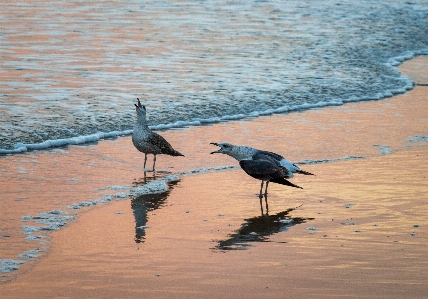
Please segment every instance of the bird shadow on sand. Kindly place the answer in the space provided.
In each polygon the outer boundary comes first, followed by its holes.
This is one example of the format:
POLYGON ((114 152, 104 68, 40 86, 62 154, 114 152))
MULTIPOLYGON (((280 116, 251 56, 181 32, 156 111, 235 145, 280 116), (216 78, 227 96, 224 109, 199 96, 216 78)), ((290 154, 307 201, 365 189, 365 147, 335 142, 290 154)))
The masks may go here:
MULTIPOLYGON (((145 243, 146 229, 150 228, 147 224, 150 215, 152 215, 157 210, 165 206, 167 199, 174 187, 179 181, 175 181, 173 182, 168 182, 169 189, 165 192, 157 194, 145 194, 137 197, 131 200, 131 206, 134 216, 136 225, 135 226, 135 235, 134 239, 136 243, 145 243)), ((146 184, 154 180, 159 179, 167 175, 167 173, 158 174, 154 173, 149 173, 152 175, 148 176, 145 173, 143 178, 134 181, 133 184, 135 186, 141 186, 146 184)))
MULTIPOLYGON (((253 242, 270 242, 269 237, 277 233, 286 231, 291 227, 315 219, 313 218, 292 217, 288 214, 300 207, 291 208, 273 215, 269 215, 268 211, 264 212, 263 213, 262 198, 260 198, 261 212, 261 216, 252 217, 248 219, 244 219, 245 221, 235 233, 229 235, 227 239, 218 241, 216 246, 211 249, 225 252, 233 250, 244 250, 249 248, 253 242)), ((267 196, 264 197, 267 204, 267 196)))

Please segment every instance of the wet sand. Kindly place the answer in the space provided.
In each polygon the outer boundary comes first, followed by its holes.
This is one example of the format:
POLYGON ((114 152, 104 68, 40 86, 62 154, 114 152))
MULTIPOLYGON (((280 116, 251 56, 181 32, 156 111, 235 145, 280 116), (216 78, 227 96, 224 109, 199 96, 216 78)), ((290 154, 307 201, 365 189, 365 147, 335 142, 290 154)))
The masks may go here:
MULTIPOLYGON (((218 171, 195 175, 184 175, 167 193, 117 201, 89 209, 65 228, 50 234, 50 250, 34 265, 24 265, 24 272, 11 282, 0 285, 1 298, 128 298, 132 297, 159 298, 426 298, 428 291, 427 256, 428 198, 427 169, 428 149, 426 140, 417 136, 427 136, 428 116, 427 57, 418 57, 400 66, 401 71, 407 74, 419 85, 408 93, 381 101, 356 103, 329 108, 172 131, 162 133, 187 159, 159 156, 157 168, 175 172, 220 165, 238 165, 231 158, 221 155, 208 155, 214 148, 208 142, 228 141, 273 150, 294 161, 341 158, 352 155, 365 157, 334 162, 300 165, 317 176, 296 176, 292 181, 305 189, 297 189, 271 184, 268 197, 269 217, 257 198, 260 183, 239 170, 218 171)), ((129 185, 143 181, 138 163, 141 158, 128 137, 100 143, 91 147, 70 147, 65 153, 32 153, 1 159, 2 169, 15 171, 25 158, 38 161, 27 174, 9 173, 6 196, 21 192, 42 200, 34 201, 42 209, 52 197, 62 196, 64 204, 101 195, 107 191, 96 189, 108 185, 129 185), (55 187, 59 182, 75 178, 62 188, 55 187), (46 179, 25 180, 35 174, 46 179), (64 171, 52 167, 59 160, 64 171)), ((10 207, 9 219, 19 219, 25 211, 17 212, 10 207)))

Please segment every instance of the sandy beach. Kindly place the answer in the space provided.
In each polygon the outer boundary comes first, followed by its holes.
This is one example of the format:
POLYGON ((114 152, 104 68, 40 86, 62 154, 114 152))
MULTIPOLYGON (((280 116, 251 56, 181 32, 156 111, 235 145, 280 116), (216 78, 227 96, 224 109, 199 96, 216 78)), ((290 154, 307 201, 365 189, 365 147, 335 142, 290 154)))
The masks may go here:
MULTIPOLYGON (((426 163, 428 159, 428 57, 417 57, 400 65, 400 70, 416 82, 416 87, 407 93, 379 101, 351 103, 340 106, 169 131, 160 133, 186 158, 158 156, 157 169, 174 173, 184 172, 166 193, 121 199, 79 210, 74 220, 60 230, 45 234, 46 242, 35 262, 25 264, 6 282, 0 284, 1 298, 307 298, 426 298, 428 294, 427 251, 428 175, 426 163), (239 169, 209 170, 218 165, 238 166, 237 162, 225 155, 208 155, 216 148, 208 143, 224 141, 257 147, 280 153, 316 176, 297 176, 291 180, 304 190, 270 184, 268 198, 269 208, 268 215, 256 195, 261 184, 239 169), (208 170, 190 173, 200 167, 208 170), (319 162, 304 164, 309 160, 319 162)), ((105 186, 132 186, 144 184, 141 153, 137 152, 128 136, 88 146, 75 146, 43 152, 34 152, 1 158, 3 198, 20 196, 41 211, 58 208, 49 206, 50 198, 61 197, 63 206, 98 198, 113 191, 105 186)), ((27 213, 6 206, 4 222, 13 234, 18 234, 22 225, 21 217, 27 213)), ((16 255, 14 246, 3 233, 1 255, 12 257, 16 255)), ((147 173, 146 180, 151 180, 153 173, 147 173)), ((28 242, 28 249, 34 248, 34 243, 28 242)), ((167 175, 160 171, 158 177, 167 175)))

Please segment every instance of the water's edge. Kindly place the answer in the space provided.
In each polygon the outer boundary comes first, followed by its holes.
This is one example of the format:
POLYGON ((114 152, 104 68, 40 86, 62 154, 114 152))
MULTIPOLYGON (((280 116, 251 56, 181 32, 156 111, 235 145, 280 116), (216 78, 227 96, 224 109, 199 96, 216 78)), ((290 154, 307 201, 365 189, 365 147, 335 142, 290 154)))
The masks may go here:
MULTIPOLYGON (((340 106, 350 102, 373 101, 381 100, 392 97, 398 94, 402 94, 414 88, 416 84, 401 73, 401 79, 406 81, 406 85, 403 88, 394 90, 387 90, 382 94, 377 94, 361 98, 352 98, 340 100, 334 100, 327 102, 320 101, 314 104, 305 103, 297 105, 291 107, 287 106, 283 106, 275 109, 270 109, 263 111, 255 111, 249 114, 225 115, 225 116, 206 119, 195 119, 191 121, 178 121, 173 123, 150 126, 151 130, 164 130, 182 128, 193 126, 209 125, 215 123, 233 121, 264 116, 289 113, 306 110, 335 106, 340 106)), ((57 147, 62 147, 70 145, 83 145, 111 138, 115 138, 121 136, 128 136, 132 134, 133 130, 126 130, 122 131, 102 132, 89 135, 62 139, 48 140, 41 143, 32 144, 16 143, 13 149, 0 148, 0 156, 16 154, 31 151, 44 150, 57 147)), ((416 52, 407 52, 402 55, 390 59, 387 65, 394 68, 398 71, 397 67, 405 61, 411 59, 416 56, 428 55, 428 49, 424 49, 416 52)))

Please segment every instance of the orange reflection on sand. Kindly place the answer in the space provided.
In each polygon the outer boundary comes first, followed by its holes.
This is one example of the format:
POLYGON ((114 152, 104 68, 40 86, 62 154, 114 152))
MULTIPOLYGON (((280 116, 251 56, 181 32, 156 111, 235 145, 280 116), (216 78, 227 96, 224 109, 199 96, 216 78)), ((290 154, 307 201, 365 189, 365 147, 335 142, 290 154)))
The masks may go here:
POLYGON ((246 250, 216 250, 216 245, 237 233, 237 229, 244 228, 247 219, 260 217, 258 190, 258 182, 239 170, 185 177, 175 185, 160 207, 149 212, 144 243, 135 243, 135 216, 130 201, 119 201, 84 214, 78 221, 66 229, 53 233, 51 253, 30 272, 18 278, 16 282, 1 286, 5 298, 17 294, 30 298, 51 297, 57 295, 76 297, 86 295, 102 298, 113 298, 140 295, 163 299, 172 294, 177 298, 193 296, 200 298, 231 297, 279 297, 286 292, 290 297, 304 294, 309 297, 326 298, 354 294, 361 298, 371 298, 374 294, 386 298, 402 298, 407 294, 414 298, 423 298, 427 279, 426 239, 421 228, 426 226, 428 187, 422 183, 427 152, 422 148, 370 159, 307 166, 308 170, 318 175, 310 180, 303 176, 300 182, 306 189, 300 190, 272 184, 269 196, 270 216, 292 208, 289 217, 315 218, 290 227, 286 231, 269 234, 262 242, 248 241, 246 250), (394 178, 389 174, 392 164, 398 173, 394 178), (67 269, 58 274, 58 266, 67 269), (406 186, 407 182, 414 182, 413 187, 406 186))
MULTIPOLYGON (((406 94, 378 102, 358 103, 327 109, 309 111, 165 132, 160 133, 186 157, 158 156, 157 169, 174 172, 221 165, 238 165, 232 158, 222 155, 208 155, 214 148, 209 142, 229 141, 275 151, 294 161, 309 159, 338 158, 348 155, 364 155, 366 159, 307 165, 301 167, 317 176, 297 176, 291 180, 304 190, 271 184, 269 192, 269 215, 280 215, 288 210, 287 219, 312 219, 280 230, 272 230, 263 236, 263 242, 238 239, 249 250, 218 250, 220 245, 261 218, 258 194, 260 182, 237 170, 182 177, 157 208, 137 210, 130 200, 114 202, 82 214, 71 226, 52 234, 52 250, 35 267, 11 283, 0 285, 2 298, 82 297, 117 298, 140 296, 154 298, 174 297, 179 298, 263 298, 294 297, 317 298, 347 297, 368 298, 425 298, 428 278, 425 229, 428 225, 428 186, 426 182, 426 163, 428 156, 425 142, 408 142, 412 136, 425 136, 427 126, 427 87, 420 86, 406 94), (388 155, 381 155, 376 144, 399 150, 388 155), (137 226, 144 226, 144 242, 136 242, 137 226)), ((66 151, 34 152, 0 159, 2 174, 2 200, 8 203, 10 225, 20 232, 20 216, 27 214, 26 205, 14 208, 15 200, 27 201, 31 211, 53 209, 52 201, 62 207, 74 202, 96 199, 107 191, 98 189, 112 185, 129 185, 143 180, 142 161, 144 156, 134 148, 129 136, 115 141, 104 141, 95 146, 71 147, 66 151)), ((247 235, 260 236, 263 232, 257 228, 247 235)))

